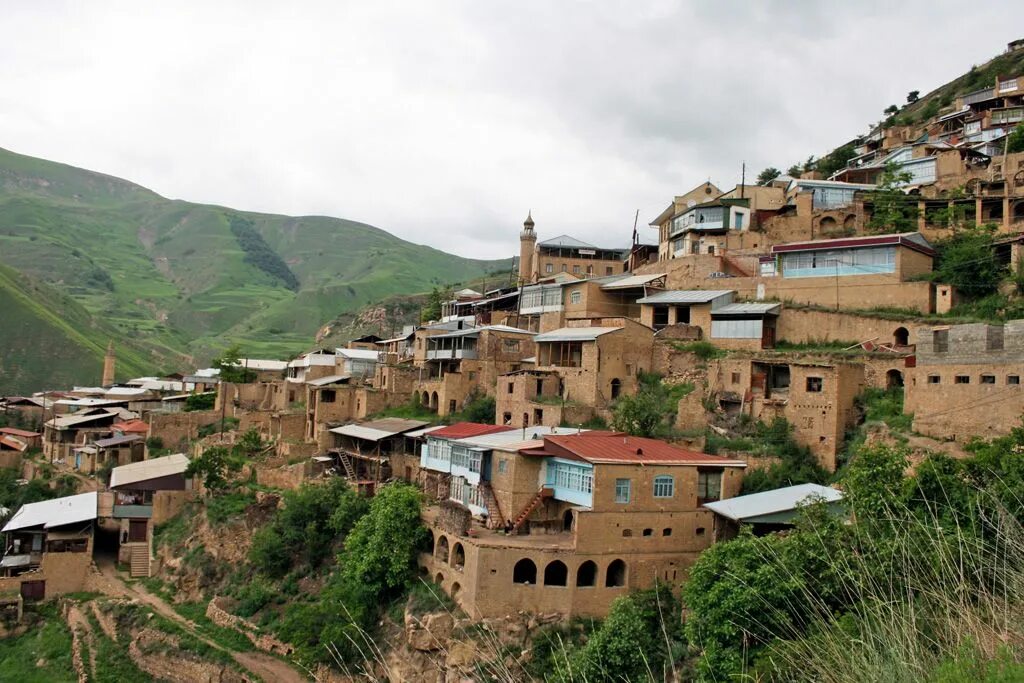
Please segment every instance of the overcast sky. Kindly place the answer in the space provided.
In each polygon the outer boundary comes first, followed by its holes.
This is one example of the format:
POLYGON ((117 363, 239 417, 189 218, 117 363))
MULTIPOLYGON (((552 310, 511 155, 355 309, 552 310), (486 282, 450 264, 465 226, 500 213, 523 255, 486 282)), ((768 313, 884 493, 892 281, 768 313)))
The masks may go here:
MULTIPOLYGON (((1008 40, 1024 37, 1024 2, 931 2, 591 2, 517 1, 343 2, 13 2, 0 3, 0 147, 125 177, 169 197, 276 213, 332 215, 370 223, 409 240, 467 256, 506 257, 517 251, 518 229, 531 208, 541 239, 566 233, 606 246, 628 245, 635 210, 645 226, 678 194, 709 178, 724 189, 738 182, 743 160, 750 180, 767 164, 783 168, 849 140, 914 88, 922 94, 1004 50, 1008 40)), ((644 227, 641 235, 654 242, 654 230, 644 227)))

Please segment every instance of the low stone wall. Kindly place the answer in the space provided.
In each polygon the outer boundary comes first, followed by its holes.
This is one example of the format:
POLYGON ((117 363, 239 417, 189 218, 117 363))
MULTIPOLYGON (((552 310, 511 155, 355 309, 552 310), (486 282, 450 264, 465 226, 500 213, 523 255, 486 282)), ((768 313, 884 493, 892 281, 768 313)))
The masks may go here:
POLYGON ((242 633, 259 649, 280 656, 290 656, 292 652, 291 646, 266 633, 262 633, 257 625, 239 616, 232 614, 221 606, 226 604, 224 597, 215 597, 208 604, 206 616, 216 624, 222 627, 235 629, 242 633))
POLYGON ((255 469, 257 483, 263 486, 285 489, 296 489, 306 480, 310 473, 311 463, 306 461, 279 468, 267 468, 259 467, 255 469))
POLYGON ((178 412, 174 413, 152 412, 149 417, 149 436, 161 438, 165 447, 174 449, 184 442, 198 438, 198 428, 215 423, 220 420, 221 414, 216 411, 193 411, 191 412, 178 412))

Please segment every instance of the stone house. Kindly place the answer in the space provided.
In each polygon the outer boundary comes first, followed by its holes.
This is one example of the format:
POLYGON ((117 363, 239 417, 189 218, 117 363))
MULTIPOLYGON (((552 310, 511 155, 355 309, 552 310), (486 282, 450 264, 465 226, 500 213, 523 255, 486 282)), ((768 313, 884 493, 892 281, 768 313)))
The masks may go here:
POLYGON ((95 439, 109 437, 113 422, 119 419, 118 413, 102 409, 85 409, 74 414, 55 417, 44 423, 43 455, 52 462, 65 462, 71 460, 75 446, 84 446, 95 439))
POLYGON ((708 373, 708 393, 715 397, 721 409, 732 415, 746 414, 753 419, 769 423, 777 417, 785 418, 793 427, 795 441, 808 447, 825 469, 833 472, 836 468, 836 457, 841 447, 846 429, 854 425, 857 417, 854 401, 866 385, 864 366, 858 363, 772 356, 755 356, 746 358, 731 357, 710 362, 708 373))
POLYGON ((637 375, 652 368, 654 330, 630 319, 617 317, 570 321, 570 326, 538 335, 534 339, 537 354, 535 368, 499 376, 496 395, 497 417, 499 424, 556 426, 570 420, 565 412, 583 407, 588 415, 595 409, 606 410, 609 404, 621 394, 635 393, 638 386, 637 375))
POLYGON ((391 456, 401 456, 408 450, 407 433, 420 431, 429 424, 423 421, 394 418, 385 418, 358 424, 348 424, 325 431, 319 446, 332 458, 337 469, 361 492, 372 495, 379 484, 391 478, 395 473, 391 456))
POLYGON ((626 259, 631 251, 627 248, 611 248, 592 245, 567 235, 563 235, 550 239, 538 242, 534 228, 535 224, 531 216, 527 217, 520 235, 519 284, 527 284, 536 282, 542 278, 553 276, 558 273, 567 273, 579 278, 588 278, 614 275, 624 272, 626 259))
POLYGON ((967 441, 977 436, 988 437, 1004 434, 1019 426, 1024 412, 1024 394, 1021 390, 1021 376, 1024 372, 1024 320, 1008 321, 1004 326, 983 324, 923 327, 917 330, 916 367, 909 370, 909 380, 905 385, 905 412, 914 415, 913 427, 915 431, 937 438, 967 441))
POLYGON ((451 503, 426 509, 423 515, 432 535, 432 550, 420 556, 421 565, 471 617, 486 618, 517 612, 556 612, 566 616, 604 616, 615 598, 660 580, 678 585, 700 552, 710 546, 715 536, 715 516, 701 505, 738 494, 744 462, 681 449, 659 441, 606 432, 585 432, 571 435, 554 435, 492 449, 488 472, 479 474, 490 482, 496 500, 507 509, 505 530, 493 530, 472 524, 470 509, 451 503))
POLYGON ((35 601, 84 590, 92 558, 94 526, 97 519, 98 495, 95 491, 23 505, 3 527, 4 541, 3 556, 0 560, 0 592, 18 593, 27 601, 35 601))

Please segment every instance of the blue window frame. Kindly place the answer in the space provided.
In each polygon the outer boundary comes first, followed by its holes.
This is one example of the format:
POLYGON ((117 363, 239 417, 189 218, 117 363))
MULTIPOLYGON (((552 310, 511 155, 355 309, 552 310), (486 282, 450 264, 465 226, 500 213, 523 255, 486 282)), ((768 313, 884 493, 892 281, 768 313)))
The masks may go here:
POLYGON ((674 495, 674 478, 669 475, 660 475, 654 478, 653 492, 654 498, 672 498, 674 495))
POLYGON ((629 503, 631 496, 631 480, 627 478, 618 478, 615 483, 615 503, 629 503))

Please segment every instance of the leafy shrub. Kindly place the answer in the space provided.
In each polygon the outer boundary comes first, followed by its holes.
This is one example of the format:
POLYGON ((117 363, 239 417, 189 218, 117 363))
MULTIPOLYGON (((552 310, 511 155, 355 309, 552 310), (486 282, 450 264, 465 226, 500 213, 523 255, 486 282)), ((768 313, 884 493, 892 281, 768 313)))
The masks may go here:
POLYGON ((187 412, 212 410, 214 406, 216 397, 214 393, 202 393, 200 394, 192 394, 186 398, 184 409, 187 412))
POLYGON ((253 221, 233 214, 229 219, 230 228, 244 253, 244 261, 254 266, 274 278, 279 280, 290 290, 297 291, 300 285, 299 281, 281 256, 276 253, 266 242, 261 235, 254 227, 253 221))
POLYGON ((704 341, 695 341, 686 343, 677 343, 672 346, 678 351, 692 353, 702 360, 710 360, 722 357, 726 355, 726 351, 717 347, 710 342, 704 341))

